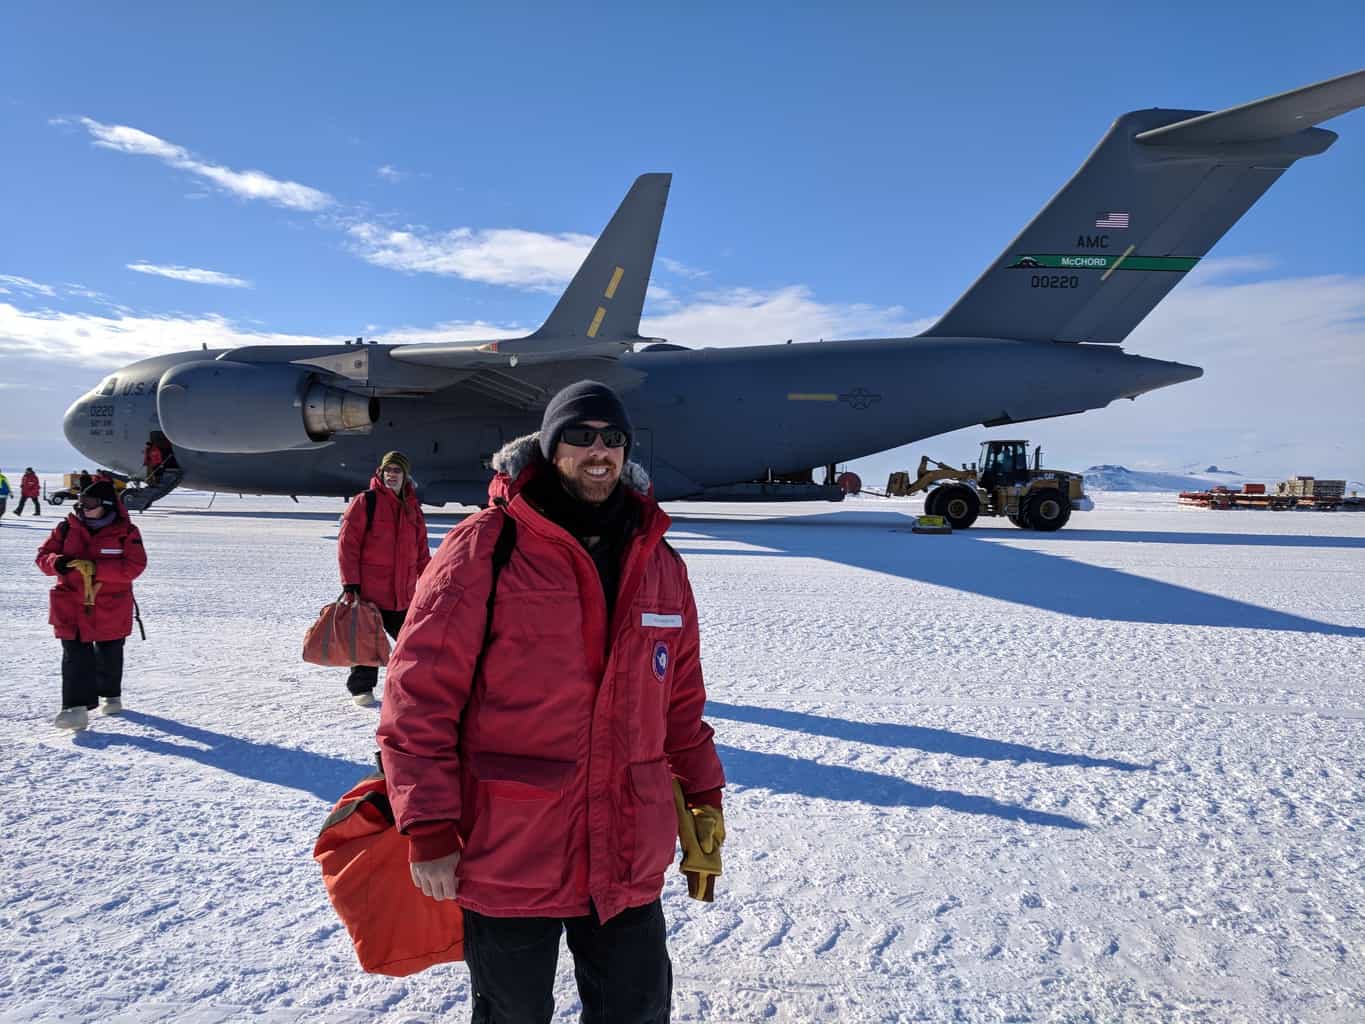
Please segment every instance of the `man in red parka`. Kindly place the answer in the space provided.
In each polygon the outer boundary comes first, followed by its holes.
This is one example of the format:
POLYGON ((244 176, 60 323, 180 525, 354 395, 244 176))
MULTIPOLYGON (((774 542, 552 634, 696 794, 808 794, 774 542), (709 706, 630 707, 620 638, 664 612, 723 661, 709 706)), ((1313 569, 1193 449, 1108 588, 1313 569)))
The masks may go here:
POLYGON ((566 930, 586 1021, 643 1024, 669 1020, 672 979, 660 895, 680 827, 673 782, 705 831, 716 874, 724 831, 720 810, 724 774, 702 711, 706 697, 700 665, 697 613, 683 560, 662 539, 671 521, 653 500, 643 468, 628 462, 631 422, 617 395, 600 382, 584 381, 562 390, 546 408, 540 432, 506 445, 494 459, 493 505, 448 534, 423 579, 392 658, 378 739, 397 825, 408 836, 413 880, 431 898, 457 900, 463 909, 465 957, 471 972, 474 1021, 550 1021, 559 937, 566 930), (516 544, 494 587, 492 556, 510 517, 516 544))
POLYGON ((41 491, 39 479, 32 467, 27 467, 21 479, 21 499, 15 513, 16 517, 22 515, 27 502, 32 501, 34 506, 34 516, 41 515, 41 508, 40 497, 41 491))
MULTIPOLYGON (((339 533, 338 555, 343 589, 349 597, 370 601, 380 609, 385 630, 395 638, 404 622, 419 577, 431 559, 425 520, 412 483, 410 461, 399 451, 384 454, 367 490, 355 496, 344 513, 339 533)), ((355 703, 365 708, 375 703, 373 692, 379 679, 377 666, 352 666, 346 685, 355 703)))
POLYGON ((106 715, 122 712, 121 691, 124 643, 132 628, 134 615, 132 582, 145 570, 147 560, 140 533, 130 520, 110 481, 97 481, 82 491, 75 510, 55 527, 38 552, 36 563, 45 574, 58 578, 50 593, 49 620, 62 644, 62 709, 53 722, 57 727, 80 731, 88 726, 88 711, 100 706, 106 715))

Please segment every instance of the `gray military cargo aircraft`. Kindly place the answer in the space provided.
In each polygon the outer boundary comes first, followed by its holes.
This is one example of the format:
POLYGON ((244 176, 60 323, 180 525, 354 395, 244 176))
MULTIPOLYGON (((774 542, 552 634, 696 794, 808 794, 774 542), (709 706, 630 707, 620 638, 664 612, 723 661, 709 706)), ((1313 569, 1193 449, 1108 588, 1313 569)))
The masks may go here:
POLYGON ((220 491, 345 496, 363 489, 382 452, 400 448, 414 459, 424 503, 484 504, 491 456, 506 440, 537 429, 544 404, 563 385, 590 376, 619 389, 638 429, 633 456, 649 471, 660 499, 841 496, 834 485, 784 485, 810 470, 975 424, 993 426, 1078 413, 1198 377, 1199 367, 1126 354, 1117 346, 1295 160, 1324 152, 1337 135, 1312 126, 1365 104, 1365 71, 1360 71, 1219 112, 1149 109, 1121 115, 1080 169, 935 325, 917 337, 694 350, 639 336, 638 328, 671 176, 647 173, 635 183, 542 327, 526 338, 462 344, 265 346, 183 352, 146 359, 119 370, 70 407, 63 426, 70 443, 91 459, 129 474, 139 474, 149 440, 173 455, 181 473, 166 480, 220 491))

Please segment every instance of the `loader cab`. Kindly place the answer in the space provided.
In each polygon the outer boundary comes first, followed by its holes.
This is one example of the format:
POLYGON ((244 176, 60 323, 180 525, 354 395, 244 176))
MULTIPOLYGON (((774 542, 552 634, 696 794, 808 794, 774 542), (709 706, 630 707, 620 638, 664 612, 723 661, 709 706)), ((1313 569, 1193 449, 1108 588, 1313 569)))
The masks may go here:
POLYGON ((981 488, 988 491, 998 486, 1027 482, 1029 478, 1028 455, 1028 442, 1021 440, 992 440, 983 443, 981 447, 978 481, 981 488))

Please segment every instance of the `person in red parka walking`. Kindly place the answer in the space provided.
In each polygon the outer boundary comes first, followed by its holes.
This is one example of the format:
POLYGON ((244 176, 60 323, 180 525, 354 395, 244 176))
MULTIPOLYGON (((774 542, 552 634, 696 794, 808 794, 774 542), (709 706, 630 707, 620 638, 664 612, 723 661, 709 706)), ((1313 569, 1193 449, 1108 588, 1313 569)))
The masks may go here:
MULTIPOLYGON (((380 610, 385 630, 395 638, 403 624, 420 575, 431 560, 426 524, 411 477, 410 461, 399 451, 385 453, 367 489, 354 497, 344 513, 339 533, 338 554, 343 590, 351 597, 373 602, 380 610)), ((377 666, 352 666, 346 685, 356 705, 364 707, 373 705, 378 676, 377 666)))
POLYGON ((50 593, 49 620, 62 644, 62 709, 53 722, 57 727, 80 731, 88 726, 88 711, 100 706, 106 715, 122 712, 122 675, 125 638, 131 633, 134 616, 133 581, 145 570, 147 559, 140 532, 130 520, 111 482, 97 481, 81 492, 76 509, 56 526, 38 551, 36 563, 45 574, 58 578, 50 593))
POLYGON ((700 834, 712 876, 719 873, 724 775, 703 710, 706 697, 700 663, 697 613, 684 562, 662 539, 671 521, 653 500, 645 470, 628 460, 631 420, 616 394, 603 384, 586 380, 560 391, 546 408, 540 432, 509 443, 494 457, 493 504, 449 533, 421 582, 391 660, 378 740, 396 825, 408 838, 412 880, 428 897, 456 900, 463 910, 465 958, 470 969, 474 1021, 549 1022, 560 934, 566 931, 586 1021, 652 1024, 669 1020, 672 979, 660 893, 682 824, 700 834), (495 577, 494 551, 506 552, 509 523, 516 541, 495 577))
POLYGON ((40 499, 41 489, 39 479, 32 467, 27 467, 21 479, 21 500, 15 511, 16 516, 22 515, 27 502, 32 501, 34 506, 34 516, 41 515, 41 506, 40 499))

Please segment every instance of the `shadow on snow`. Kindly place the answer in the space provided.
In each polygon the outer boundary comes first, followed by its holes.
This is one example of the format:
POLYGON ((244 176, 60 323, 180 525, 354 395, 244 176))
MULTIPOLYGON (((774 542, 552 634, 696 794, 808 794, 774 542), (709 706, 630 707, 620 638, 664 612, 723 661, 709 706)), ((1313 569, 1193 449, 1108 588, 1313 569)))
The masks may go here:
POLYGON ((880 774, 839 766, 823 765, 804 759, 778 754, 762 753, 721 745, 716 745, 729 783, 811 797, 889 807, 941 807, 954 812, 993 816, 1004 820, 1036 825, 1077 830, 1090 827, 1075 818, 1005 803, 987 797, 925 787, 880 774))
POLYGON ((1119 570, 1074 561, 1062 553, 1070 540, 1200 544, 1236 543, 1250 545, 1365 549, 1365 539, 1087 531, 1066 531, 1060 534, 1020 533, 1018 538, 1059 546, 1056 555, 1000 542, 1016 535, 997 530, 963 531, 944 537, 911 535, 909 517, 883 513, 834 513, 764 521, 678 516, 670 541, 681 554, 819 559, 1082 618, 1145 623, 1263 629, 1359 637, 1365 636, 1365 629, 1323 622, 1119 570), (695 546, 695 540, 728 541, 770 550, 695 546))
POLYGON ((357 762, 239 738, 183 724, 175 720, 126 709, 120 717, 133 723, 188 742, 100 731, 76 733, 74 740, 77 745, 100 749, 124 745, 167 756, 182 757, 247 779, 269 783, 306 792, 330 804, 366 774, 367 766, 357 762))
POLYGON ((780 709, 732 704, 708 699, 705 716, 780 728, 798 732, 871 745, 902 749, 910 748, 924 751, 985 760, 1035 763, 1053 766, 1070 766, 1088 768, 1108 768, 1123 771, 1151 770, 1154 766, 1137 764, 1118 760, 1050 751, 1019 744, 983 738, 941 729, 882 722, 859 722, 780 709))

